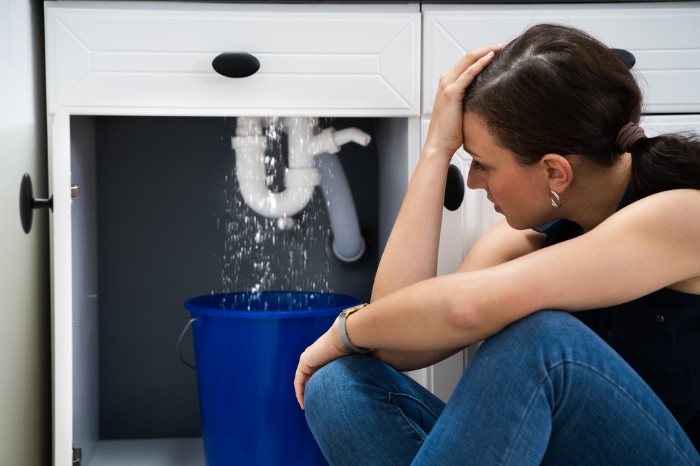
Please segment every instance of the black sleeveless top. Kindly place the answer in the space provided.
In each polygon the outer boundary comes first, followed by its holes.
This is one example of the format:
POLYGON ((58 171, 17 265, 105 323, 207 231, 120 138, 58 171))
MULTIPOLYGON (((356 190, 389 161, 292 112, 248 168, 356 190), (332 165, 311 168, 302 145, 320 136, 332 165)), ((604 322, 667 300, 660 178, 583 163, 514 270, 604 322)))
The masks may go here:
MULTIPOLYGON (((638 373, 660 398, 682 426, 695 446, 700 452, 700 295, 693 295, 664 288, 621 305, 572 313, 608 343, 638 373)), ((565 241, 583 233, 579 225, 567 220, 559 220, 534 230, 547 234, 545 246, 565 241)), ((626 195, 619 208, 634 201, 626 195)))

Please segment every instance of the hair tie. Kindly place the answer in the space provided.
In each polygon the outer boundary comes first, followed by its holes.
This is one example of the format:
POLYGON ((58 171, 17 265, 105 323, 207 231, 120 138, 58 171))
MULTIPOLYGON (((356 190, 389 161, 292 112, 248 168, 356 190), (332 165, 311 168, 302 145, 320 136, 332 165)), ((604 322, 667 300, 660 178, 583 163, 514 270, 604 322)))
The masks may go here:
POLYGON ((623 152, 629 152, 630 148, 640 139, 647 137, 644 131, 637 123, 629 122, 621 128, 615 141, 615 145, 623 152))

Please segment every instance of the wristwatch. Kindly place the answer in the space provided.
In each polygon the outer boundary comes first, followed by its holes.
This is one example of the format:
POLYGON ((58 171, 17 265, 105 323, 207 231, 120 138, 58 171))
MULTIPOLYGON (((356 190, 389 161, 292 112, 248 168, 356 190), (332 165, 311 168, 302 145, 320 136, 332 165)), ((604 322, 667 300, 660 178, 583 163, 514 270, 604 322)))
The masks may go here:
POLYGON ((339 335, 341 340, 346 349, 352 353, 359 354, 365 354, 373 350, 370 348, 363 348, 353 345, 349 339, 346 328, 346 321, 349 315, 367 306, 367 303, 363 303, 343 310, 339 315, 339 325, 338 323, 339 335))

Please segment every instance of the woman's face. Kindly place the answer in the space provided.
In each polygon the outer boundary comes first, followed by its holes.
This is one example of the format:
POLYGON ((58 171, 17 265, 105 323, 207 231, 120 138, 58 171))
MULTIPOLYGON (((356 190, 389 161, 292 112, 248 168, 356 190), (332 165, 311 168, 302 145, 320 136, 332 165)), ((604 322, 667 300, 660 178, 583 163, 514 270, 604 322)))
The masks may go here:
POLYGON ((467 186, 471 189, 485 189, 488 198, 494 205, 495 210, 505 216, 510 226, 517 229, 526 229, 542 225, 550 221, 551 209, 549 202, 549 189, 545 177, 545 171, 537 164, 526 166, 518 163, 511 152, 497 145, 494 138, 484 123, 474 114, 468 112, 464 114, 463 126, 464 148, 473 158, 467 178, 467 186))

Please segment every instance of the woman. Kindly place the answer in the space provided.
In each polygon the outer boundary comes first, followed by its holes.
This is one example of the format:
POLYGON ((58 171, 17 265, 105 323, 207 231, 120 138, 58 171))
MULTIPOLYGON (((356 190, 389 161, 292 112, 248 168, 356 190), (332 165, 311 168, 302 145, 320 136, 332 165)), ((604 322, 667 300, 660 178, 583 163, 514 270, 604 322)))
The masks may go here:
POLYGON ((330 329, 301 355, 295 382, 297 396, 320 447, 331 464, 385 465, 512 464, 700 464, 700 265, 700 144, 694 135, 675 135, 647 138, 640 127, 641 94, 623 59, 581 31, 557 25, 538 25, 507 45, 474 50, 441 77, 427 139, 378 269, 370 305, 340 317, 330 329), (462 145, 474 157, 466 182, 471 189, 482 189, 506 219, 480 238, 456 273, 436 278, 437 251, 446 174, 452 155, 462 145), (425 367, 485 339, 447 405, 399 372, 425 367))

